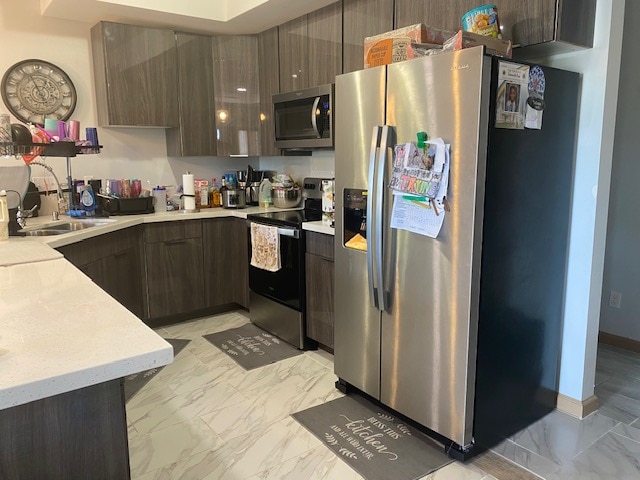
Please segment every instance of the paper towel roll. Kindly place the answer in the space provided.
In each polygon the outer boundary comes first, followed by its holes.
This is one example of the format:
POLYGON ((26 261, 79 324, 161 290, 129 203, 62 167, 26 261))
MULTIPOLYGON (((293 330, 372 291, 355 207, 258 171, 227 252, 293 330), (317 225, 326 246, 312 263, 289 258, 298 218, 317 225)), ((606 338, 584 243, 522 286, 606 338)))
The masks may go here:
POLYGON ((196 206, 195 197, 195 188, 194 175, 188 172, 182 176, 183 188, 184 210, 195 210, 196 206))

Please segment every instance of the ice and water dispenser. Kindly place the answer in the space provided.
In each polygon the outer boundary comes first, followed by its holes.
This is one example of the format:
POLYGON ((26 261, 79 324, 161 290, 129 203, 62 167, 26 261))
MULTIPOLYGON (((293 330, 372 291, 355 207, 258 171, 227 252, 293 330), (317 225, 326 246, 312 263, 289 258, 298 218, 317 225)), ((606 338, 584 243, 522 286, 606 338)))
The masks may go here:
POLYGON ((367 190, 346 188, 343 193, 344 197, 343 201, 344 209, 343 216, 344 222, 343 226, 344 230, 343 235, 344 246, 350 248, 365 251, 367 250, 367 240, 366 236, 367 220, 366 216, 367 210, 367 190))

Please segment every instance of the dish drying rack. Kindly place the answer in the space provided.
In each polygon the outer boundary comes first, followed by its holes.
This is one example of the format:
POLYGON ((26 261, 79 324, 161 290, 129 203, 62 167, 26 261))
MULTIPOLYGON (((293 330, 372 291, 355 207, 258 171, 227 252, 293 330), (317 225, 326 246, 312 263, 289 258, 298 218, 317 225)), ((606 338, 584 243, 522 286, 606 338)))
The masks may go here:
MULTIPOLYGON (((31 143, 17 144, 13 142, 0 142, 0 156, 8 156, 23 157, 24 155, 48 157, 66 157, 66 169, 69 194, 69 210, 75 209, 73 198, 71 159, 78 155, 93 154, 99 154, 103 145, 79 145, 72 141, 61 141, 49 143, 31 143)), ((26 165, 31 162, 25 160, 26 165)))

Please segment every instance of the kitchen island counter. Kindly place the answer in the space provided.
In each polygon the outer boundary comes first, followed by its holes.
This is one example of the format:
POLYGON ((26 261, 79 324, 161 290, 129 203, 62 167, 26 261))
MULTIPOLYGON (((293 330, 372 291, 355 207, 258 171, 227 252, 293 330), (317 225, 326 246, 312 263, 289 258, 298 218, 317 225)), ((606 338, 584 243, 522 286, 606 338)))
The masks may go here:
MULTIPOLYGON (((0 326, 0 369, 3 373, 0 377, 0 410, 90 386, 170 363, 173 358, 172 346, 101 289, 64 258, 0 266, 0 303, 3 314, 0 326)), ((23 249, 29 240, 22 242, 3 242, 0 246, 5 257, 17 248, 23 249)), ((38 242, 31 242, 36 252, 38 242)))

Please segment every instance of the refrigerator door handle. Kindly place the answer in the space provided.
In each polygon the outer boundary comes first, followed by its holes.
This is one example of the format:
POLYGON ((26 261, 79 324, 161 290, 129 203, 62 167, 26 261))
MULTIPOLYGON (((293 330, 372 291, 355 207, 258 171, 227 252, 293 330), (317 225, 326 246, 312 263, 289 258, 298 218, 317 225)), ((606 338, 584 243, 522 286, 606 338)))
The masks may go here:
POLYGON ((368 174, 368 193, 366 217, 367 254, 367 266, 369 293, 370 301, 373 307, 380 309, 378 302, 377 272, 374 272, 374 258, 376 245, 374 239, 374 221, 375 217, 373 204, 377 195, 376 190, 376 166, 377 151, 380 144, 380 140, 382 129, 379 125, 373 127, 368 174))
POLYGON ((378 303, 380 311, 385 311, 387 307, 387 297, 384 286, 383 257, 383 241, 384 219, 383 215, 384 211, 385 174, 387 163, 387 154, 391 139, 391 127, 387 125, 382 127, 381 133, 378 166, 377 164, 376 179, 375 210, 374 214, 376 219, 375 226, 375 270, 377 274, 376 282, 378 289, 378 303))

